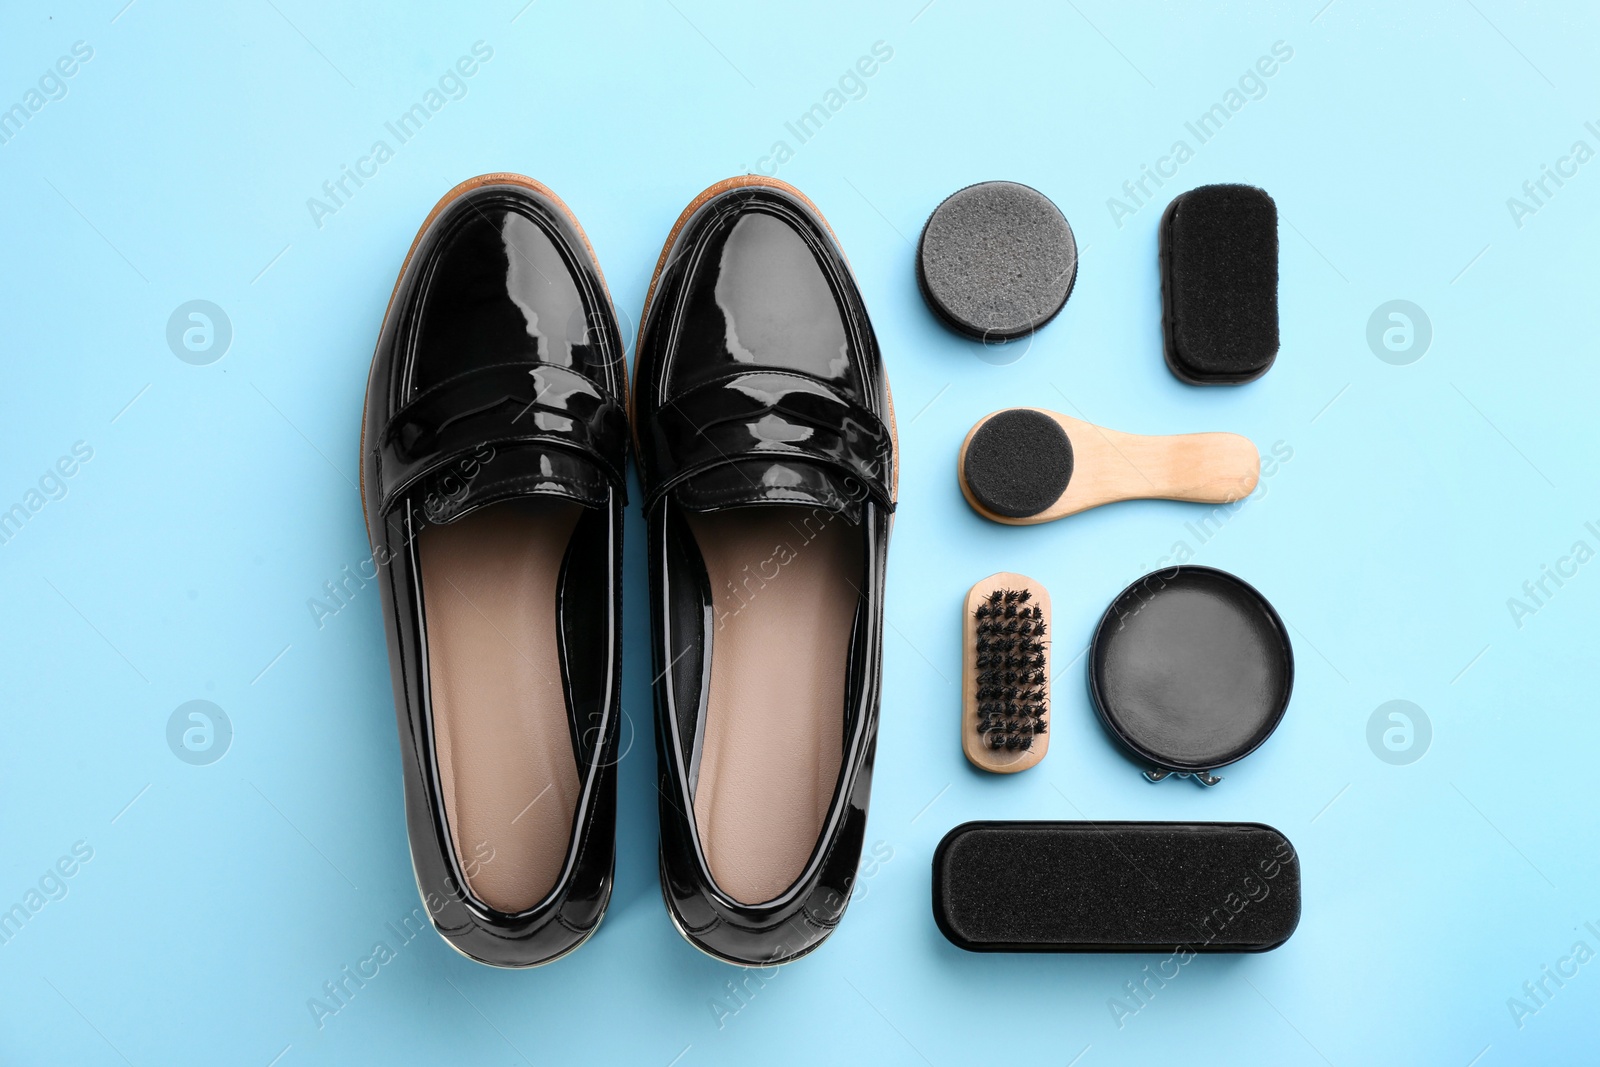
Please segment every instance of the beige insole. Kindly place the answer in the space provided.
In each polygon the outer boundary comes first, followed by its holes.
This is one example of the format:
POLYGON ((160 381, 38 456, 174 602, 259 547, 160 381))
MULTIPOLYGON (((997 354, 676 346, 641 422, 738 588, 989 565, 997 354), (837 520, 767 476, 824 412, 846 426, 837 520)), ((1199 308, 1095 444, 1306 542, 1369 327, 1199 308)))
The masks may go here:
POLYGON ((740 903, 760 904, 778 897, 798 879, 820 834, 840 768, 848 652, 859 595, 852 583, 863 575, 861 529, 816 508, 763 506, 687 516, 708 571, 714 607, 710 688, 694 804, 697 829, 712 876, 723 891, 740 903))
POLYGON ((500 911, 515 913, 533 907, 553 889, 565 859, 580 787, 558 659, 557 587, 561 563, 582 507, 562 500, 521 500, 495 504, 448 525, 427 527, 419 538, 435 747, 448 823, 467 885, 478 898, 500 911))

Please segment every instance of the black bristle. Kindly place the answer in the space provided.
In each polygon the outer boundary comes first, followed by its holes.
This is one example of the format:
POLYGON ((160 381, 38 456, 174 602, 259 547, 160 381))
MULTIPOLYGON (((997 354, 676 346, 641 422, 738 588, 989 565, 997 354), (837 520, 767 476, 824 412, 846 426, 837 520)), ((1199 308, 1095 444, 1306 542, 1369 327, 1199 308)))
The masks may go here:
POLYGON ((976 608, 975 695, 978 716, 977 731, 990 749, 1021 753, 1032 748, 1034 737, 1046 731, 1045 717, 1048 712, 1048 682, 1043 669, 1046 627, 1042 609, 1031 604, 1032 591, 1026 590, 995 590, 976 608))

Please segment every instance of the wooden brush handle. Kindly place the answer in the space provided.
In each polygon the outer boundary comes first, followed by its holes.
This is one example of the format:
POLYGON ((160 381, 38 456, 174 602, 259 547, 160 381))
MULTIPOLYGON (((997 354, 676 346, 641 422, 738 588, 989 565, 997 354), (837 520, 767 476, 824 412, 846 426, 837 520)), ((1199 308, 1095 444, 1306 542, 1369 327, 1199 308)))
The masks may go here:
POLYGON ((1115 446, 1096 458, 1098 479, 1105 483, 1118 482, 1126 495, 1119 499, 1154 498, 1206 503, 1226 503, 1243 498, 1255 488, 1259 475, 1259 456, 1253 443, 1237 434, 1216 432, 1161 436, 1142 436, 1097 429, 1115 446))

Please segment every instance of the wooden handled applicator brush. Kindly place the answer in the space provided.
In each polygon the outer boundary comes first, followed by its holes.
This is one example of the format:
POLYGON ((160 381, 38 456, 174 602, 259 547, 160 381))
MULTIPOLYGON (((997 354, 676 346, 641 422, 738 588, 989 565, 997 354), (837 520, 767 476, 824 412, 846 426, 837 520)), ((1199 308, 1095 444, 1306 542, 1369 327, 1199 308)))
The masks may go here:
POLYGON ((1045 409, 1021 407, 997 411, 979 421, 968 434, 959 453, 958 476, 963 494, 977 513, 996 522, 1019 525, 1047 522, 1104 504, 1131 499, 1161 499, 1220 504, 1241 499, 1256 488, 1260 463, 1256 447, 1245 437, 1229 433, 1206 433, 1163 436, 1142 436, 1118 432, 1045 409))

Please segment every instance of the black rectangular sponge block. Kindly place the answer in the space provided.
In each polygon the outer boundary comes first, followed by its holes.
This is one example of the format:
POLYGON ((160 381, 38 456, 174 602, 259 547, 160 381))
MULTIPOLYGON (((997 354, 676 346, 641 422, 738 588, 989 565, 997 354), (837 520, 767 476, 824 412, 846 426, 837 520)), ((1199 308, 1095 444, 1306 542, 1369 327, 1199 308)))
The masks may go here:
POLYGON ((1254 823, 1079 822, 966 822, 947 833, 933 859, 933 914, 942 934, 961 949, 982 952, 1255 952, 1280 946, 1295 930, 1301 914, 1301 869, 1294 847, 1277 829, 1254 823))
POLYGON ((1164 352, 1169 367, 1177 377, 1192 384, 1239 384, 1260 377, 1273 363, 1279 348, 1277 211, 1273 199, 1263 190, 1249 185, 1225 184, 1202 186, 1179 195, 1168 205, 1160 224, 1160 261, 1162 285, 1164 352))

